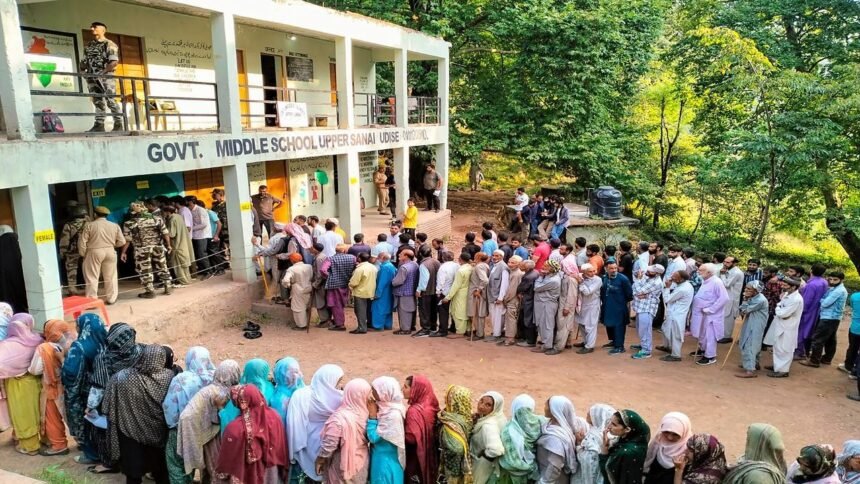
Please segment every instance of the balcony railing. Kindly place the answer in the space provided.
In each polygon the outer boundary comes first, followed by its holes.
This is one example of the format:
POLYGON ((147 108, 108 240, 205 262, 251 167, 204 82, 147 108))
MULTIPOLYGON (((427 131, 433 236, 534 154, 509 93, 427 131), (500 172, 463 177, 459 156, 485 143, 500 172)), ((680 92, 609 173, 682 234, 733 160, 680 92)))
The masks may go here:
MULTIPOLYGON (((355 106, 357 125, 362 126, 396 126, 396 98, 392 96, 383 96, 371 93, 355 93, 355 106)), ((422 125, 428 125, 439 124, 440 120, 439 112, 440 98, 436 97, 427 97, 409 96, 407 100, 407 118, 409 124, 422 125)))
POLYGON ((440 98, 436 97, 408 97, 408 120, 409 124, 429 125, 434 125, 439 124, 439 116, 440 98))
POLYGON ((214 130, 219 129, 217 88, 216 83, 129 76, 106 75, 40 70, 28 70, 29 75, 36 77, 31 86, 46 85, 50 88, 54 83, 50 81, 56 77, 64 80, 57 85, 62 89, 31 87, 37 131, 58 134, 58 131, 45 131, 43 121, 46 116, 54 115, 62 121, 65 134, 81 133, 91 125, 88 120, 103 115, 105 119, 120 116, 122 124, 119 128, 112 126, 114 131, 128 132, 137 131, 169 131, 214 130), (112 80, 115 84, 115 94, 89 92, 91 86, 98 86, 112 80), (93 105, 95 99, 105 99, 105 114, 95 112, 93 105), (112 113, 108 99, 114 101, 120 113, 112 113))
POLYGON ((337 92, 329 90, 299 89, 274 86, 244 85, 240 83, 240 107, 244 127, 249 128, 278 127, 278 102, 288 102, 305 104, 307 111, 309 127, 338 127, 337 104, 337 92))

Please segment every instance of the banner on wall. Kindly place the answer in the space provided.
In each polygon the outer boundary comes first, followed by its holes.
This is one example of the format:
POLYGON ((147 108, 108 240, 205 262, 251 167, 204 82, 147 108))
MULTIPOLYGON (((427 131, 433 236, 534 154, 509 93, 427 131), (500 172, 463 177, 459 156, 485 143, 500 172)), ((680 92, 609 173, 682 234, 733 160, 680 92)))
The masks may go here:
POLYGON ((293 214, 317 215, 321 218, 334 215, 336 211, 334 207, 335 196, 333 183, 334 177, 334 156, 319 157, 293 160, 288 160, 288 166, 290 189, 290 201, 293 214))
POLYGON ((21 27, 22 38, 27 66, 28 70, 41 71, 30 75, 30 89, 37 91, 58 91, 71 92, 80 91, 80 84, 75 76, 67 75, 58 75, 54 72, 78 72, 78 64, 77 41, 75 35, 70 33, 27 27, 21 27))

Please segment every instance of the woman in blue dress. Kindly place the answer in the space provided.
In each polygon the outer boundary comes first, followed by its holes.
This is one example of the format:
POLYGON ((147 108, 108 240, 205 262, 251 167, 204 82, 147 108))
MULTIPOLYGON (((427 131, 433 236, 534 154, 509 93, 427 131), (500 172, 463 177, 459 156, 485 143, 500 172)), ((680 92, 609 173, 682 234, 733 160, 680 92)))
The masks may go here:
POLYGON ((371 328, 378 331, 383 330, 392 329, 393 323, 392 317, 394 305, 393 295, 393 291, 391 283, 396 274, 397 270, 390 261, 391 254, 381 253, 379 257, 380 262, 377 278, 375 297, 371 304, 371 328))
POLYGON ((366 430, 368 439, 371 445, 371 462, 369 483, 374 484, 401 484, 404 480, 405 454, 405 437, 404 422, 406 410, 403 401, 403 395, 398 381, 392 377, 382 376, 372 381, 372 393, 373 401, 368 403, 369 416, 366 430))

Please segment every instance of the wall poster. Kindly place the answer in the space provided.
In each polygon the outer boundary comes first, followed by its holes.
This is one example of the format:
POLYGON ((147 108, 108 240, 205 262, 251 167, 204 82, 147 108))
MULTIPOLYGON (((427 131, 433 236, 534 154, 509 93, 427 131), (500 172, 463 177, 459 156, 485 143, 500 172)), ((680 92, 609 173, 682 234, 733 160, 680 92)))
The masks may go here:
POLYGON ((57 72, 78 72, 79 61, 77 39, 76 34, 70 33, 22 26, 21 31, 27 65, 28 70, 37 70, 43 72, 30 74, 30 86, 32 90, 51 91, 81 92, 81 84, 76 76, 53 74, 57 72))

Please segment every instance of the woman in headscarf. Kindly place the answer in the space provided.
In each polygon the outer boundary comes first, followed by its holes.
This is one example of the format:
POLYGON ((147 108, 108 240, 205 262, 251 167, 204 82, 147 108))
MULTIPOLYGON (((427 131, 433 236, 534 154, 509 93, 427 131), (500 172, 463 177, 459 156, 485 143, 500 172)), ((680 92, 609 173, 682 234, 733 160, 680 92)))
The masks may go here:
POLYGON ((9 225, 0 225, 0 300, 7 301, 16 311, 28 311, 28 306, 25 283, 23 274, 22 256, 19 243, 18 236, 9 225))
POLYGON ((187 474, 181 457, 177 451, 177 428, 181 413, 193 397, 205 386, 211 383, 214 377, 215 367, 211 360, 209 351, 205 347, 195 346, 188 349, 185 359, 186 370, 175 375, 171 381, 167 394, 162 404, 165 420, 169 430, 167 444, 165 449, 168 474, 172 483, 191 483, 193 476, 187 474))
POLYGON ((576 456, 576 417, 574 405, 569 399, 563 396, 553 396, 547 400, 545 407, 545 415, 549 420, 544 422, 540 436, 537 442, 537 460, 541 483, 552 484, 570 483, 571 476, 577 474, 578 464, 576 456))
MULTIPOLYGON (((108 331, 105 345, 94 361, 93 371, 90 376, 90 388, 87 400, 87 407, 98 414, 104 414, 102 407, 102 402, 106 388, 111 377, 124 369, 131 368, 141 356, 142 346, 136 343, 136 330, 126 323, 116 323, 111 325, 108 331)), ((96 473, 113 472, 115 461, 111 460, 110 445, 106 431, 86 422, 85 426, 88 433, 88 440, 94 443, 102 465, 94 467, 92 471, 96 473)), ((163 369, 166 358, 166 350, 162 349, 165 359, 161 363, 163 369)))
POLYGON ((408 400, 409 406, 406 411, 405 428, 406 459, 405 482, 421 484, 435 484, 437 481, 439 461, 437 416, 439 412, 439 404, 431 383, 424 375, 417 374, 406 378, 403 388, 404 397, 408 400))
POLYGON ((84 426, 84 414, 87 407, 87 399, 91 385, 90 378, 96 356, 105 347, 107 336, 107 331, 101 318, 97 314, 85 313, 77 318, 77 327, 78 337, 72 344, 62 366, 62 382, 64 390, 65 415, 70 434, 76 441, 83 454, 76 457, 75 461, 81 464, 94 464, 98 462, 99 456, 93 442, 89 438, 84 426))
POLYGON ((204 387, 192 397, 181 413, 177 427, 177 440, 176 451, 182 458, 185 474, 191 474, 196 469, 200 469, 205 482, 213 480, 221 444, 219 412, 230 398, 230 388, 239 383, 241 371, 239 364, 234 360, 227 359, 221 362, 216 369, 212 383, 204 387))
POLYGON ((292 221, 285 226, 284 231, 304 249, 309 251, 313 244, 311 236, 303 230, 302 226, 292 221))
POLYGON ((585 435, 575 450, 579 469, 572 477, 571 484, 603 484, 604 480, 600 469, 599 458, 605 429, 616 409, 606 404, 594 404, 590 408, 586 417, 587 427, 585 435))
POLYGON ((464 387, 456 385, 450 385, 446 393, 445 402, 445 409, 440 412, 439 419, 441 424, 440 437, 441 458, 440 469, 449 484, 463 484, 468 476, 472 475, 471 462, 469 450, 469 437, 472 431, 471 398, 471 391, 464 387))
POLYGON ((231 388, 231 400, 234 406, 240 410, 241 417, 234 420, 228 425, 222 436, 217 468, 218 474, 227 474, 231 482, 254 484, 276 484, 283 481, 288 465, 286 460, 287 450, 284 438, 284 430, 280 416, 268 406, 266 400, 256 385, 242 384, 231 388))
POLYGON ((298 464, 296 470, 292 472, 291 478, 300 479, 299 468, 310 480, 321 481, 322 477, 316 472, 315 462, 320 450, 320 436, 323 426, 336 409, 342 404, 343 392, 339 388, 344 377, 344 371, 337 365, 327 364, 319 368, 312 377, 311 385, 297 390, 290 400, 287 413, 287 424, 288 447, 290 454, 290 462, 298 464))
POLYGON ((673 484, 675 473, 675 464, 674 459, 685 453, 687 441, 692 434, 691 422, 685 414, 678 412, 670 412, 663 417, 658 431, 649 444, 646 456, 644 469, 645 475, 645 484, 673 484))
POLYGON ((688 484, 720 484, 725 475, 727 470, 724 447, 715 436, 701 433, 692 435, 686 442, 686 449, 684 454, 674 458, 675 466, 675 483, 688 484))
POLYGON ((370 384, 364 379, 354 379, 345 384, 342 403, 328 419, 322 429, 320 451, 315 463, 316 473, 323 477, 323 482, 335 483, 362 484, 368 482, 369 453, 368 451, 367 424, 369 412, 367 403, 372 391, 370 384))
MULTIPOLYGON (((0 434, 11 427, 11 423, 8 412, 8 406, 6 397, 4 380, 0 378, 0 434)), ((4 303, 0 303, 0 342, 6 337, 8 325, 14 312, 10 304, 4 303)))
POLYGON ((723 484, 785 484, 786 480, 785 475, 775 466, 766 462, 758 461, 743 461, 729 471, 726 476, 721 482, 723 484))
POLYGON ((286 357, 277 361, 274 368, 274 373, 275 385, 273 395, 270 402, 270 406, 280 414, 285 425, 289 401, 296 390, 305 386, 299 363, 295 358, 290 357, 286 357))
POLYGON ((787 468, 784 456, 785 447, 780 431, 772 425, 761 423, 754 423, 748 428, 744 455, 740 461, 753 461, 764 462, 777 468, 781 475, 785 476, 787 472, 787 468))
POLYGON ((838 457, 837 473, 843 484, 856 484, 860 483, 860 440, 848 440, 843 445, 843 451, 838 457))
POLYGON ((840 480, 836 473, 837 460, 835 451, 832 446, 825 444, 807 445, 801 449, 800 454, 788 469, 786 478, 789 483, 832 484, 840 484, 840 480))
MULTIPOLYGON (((269 379, 270 367, 267 361, 259 358, 255 358, 246 362, 240 382, 242 384, 253 384, 258 388, 268 404, 274 393, 274 387, 269 379)), ((240 410, 233 403, 231 399, 220 413, 220 419, 222 434, 226 429, 227 425, 240 415, 240 410)))
POLYGON ((501 433, 501 438, 504 449, 504 453, 499 461, 500 483, 507 484, 525 484, 529 481, 535 481, 539 477, 536 458, 536 446, 544 419, 534 413, 535 401, 529 395, 521 394, 512 401, 511 409, 512 415, 510 422, 506 424, 501 433))
POLYGON ((27 372, 38 345, 42 344, 42 338, 31 330, 29 326, 18 317, 13 317, 9 325, 6 338, 0 342, 0 379, 4 379, 10 418, 16 441, 16 450, 21 454, 36 455, 40 448, 40 401, 41 383, 39 378, 27 372))
POLYGON ((501 440, 501 432, 506 424, 506 420, 504 416, 504 400, 501 394, 493 390, 482 395, 477 404, 476 421, 471 434, 469 444, 472 461, 473 484, 486 484, 498 476, 497 458, 504 454, 504 447, 501 440))
POLYGON ((46 323, 43 332, 46 342, 39 345, 34 355, 28 370, 30 374, 41 377, 42 388, 40 402, 41 426, 41 433, 47 441, 50 447, 38 450, 40 454, 45 456, 62 455, 68 454, 68 444, 63 416, 64 411, 63 398, 63 387, 60 378, 60 374, 67 349, 74 339, 74 335, 69 324, 62 320, 51 320, 46 323))
POLYGON ((14 313, 12 306, 4 302, 0 302, 0 340, 5 339, 7 332, 8 325, 14 313))
POLYGON ((105 391, 102 406, 109 422, 108 433, 111 462, 118 462, 128 484, 141 483, 145 473, 151 473, 157 483, 168 482, 165 458, 165 445, 169 434, 162 405, 174 374, 172 370, 166 368, 167 352, 164 346, 146 344, 132 367, 121 370, 112 376, 105 391))
POLYGON ((404 420, 406 411, 403 401, 403 394, 397 380, 389 376, 382 376, 372 382, 372 398, 368 404, 367 437, 371 446, 371 462, 369 483, 378 484, 400 484, 404 482, 405 452, 404 420))
POLYGON ((650 436, 650 429, 646 422, 633 410, 626 409, 613 414, 605 431, 603 441, 600 458, 600 464, 604 479, 611 484, 637 484, 642 482, 644 465, 650 436), (619 441, 610 445, 610 435, 617 437, 619 441))

